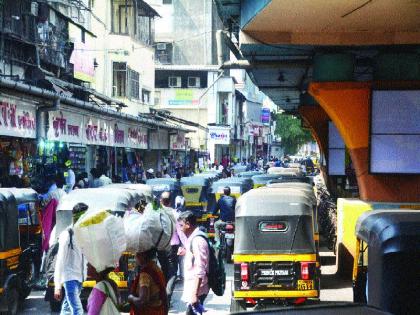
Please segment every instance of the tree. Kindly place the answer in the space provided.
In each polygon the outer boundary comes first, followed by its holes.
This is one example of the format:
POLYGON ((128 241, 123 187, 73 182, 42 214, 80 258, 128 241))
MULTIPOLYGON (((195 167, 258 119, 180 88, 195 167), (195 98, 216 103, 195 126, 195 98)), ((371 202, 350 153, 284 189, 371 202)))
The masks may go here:
POLYGON ((307 129, 302 128, 300 119, 292 115, 282 114, 276 114, 276 125, 275 134, 281 137, 281 144, 284 150, 285 154, 293 155, 298 152, 299 147, 308 142, 313 141, 311 133, 307 129))

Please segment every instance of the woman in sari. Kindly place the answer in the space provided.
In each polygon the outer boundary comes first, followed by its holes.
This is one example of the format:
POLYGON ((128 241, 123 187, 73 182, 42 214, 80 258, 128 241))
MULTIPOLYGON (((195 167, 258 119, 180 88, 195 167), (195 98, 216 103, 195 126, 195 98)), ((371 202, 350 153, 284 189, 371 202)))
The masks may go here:
POLYGON ((139 266, 139 272, 132 285, 131 289, 131 293, 128 298, 129 303, 131 304, 130 315, 168 315, 168 305, 166 291, 166 282, 162 272, 155 262, 156 254, 156 250, 153 249, 148 251, 139 253, 136 254, 136 259, 139 266))

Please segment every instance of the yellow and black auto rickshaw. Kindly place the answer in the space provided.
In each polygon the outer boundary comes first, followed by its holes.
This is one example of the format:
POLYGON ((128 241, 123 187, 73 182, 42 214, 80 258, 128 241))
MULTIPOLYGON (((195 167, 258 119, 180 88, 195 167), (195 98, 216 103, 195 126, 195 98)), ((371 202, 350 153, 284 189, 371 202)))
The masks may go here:
MULTIPOLYGON (((56 217, 55 239, 69 226, 73 224, 72 214, 72 210, 75 205, 81 202, 87 204, 90 210, 102 210, 107 209, 111 210, 113 214, 122 217, 126 211, 132 209, 136 204, 142 200, 152 200, 150 189, 141 189, 143 185, 136 190, 133 185, 121 186, 121 187, 110 185, 110 187, 93 188, 74 190, 62 197, 57 208, 56 217)), ((119 265, 114 271, 110 273, 109 277, 116 282, 123 302, 127 300, 130 283, 135 277, 135 258, 133 253, 126 252, 120 257, 119 265)), ((57 312, 62 304, 54 300, 53 291, 54 293, 54 283, 53 279, 48 279, 48 286, 46 296, 46 300, 50 302, 51 310, 57 312)), ((83 282, 81 296, 82 303, 86 305, 87 299, 92 289, 97 283, 88 275, 87 280, 83 282)))
POLYGON ((36 263, 40 256, 40 240, 35 237, 39 232, 39 226, 37 209, 38 195, 33 189, 0 188, 0 312, 5 312, 8 314, 16 314, 18 310, 19 302, 25 299, 30 294, 33 284, 34 276, 36 272, 36 263))
POLYGON ((305 193, 295 193, 288 188, 274 188, 264 187, 249 191, 239 198, 236 208, 236 231, 234 248, 234 285, 231 306, 231 311, 238 311, 251 307, 268 305, 302 304, 308 299, 318 299, 320 292, 319 282, 320 274, 317 259, 317 251, 314 238, 314 225, 312 203, 305 193))
POLYGON ((259 174, 261 175, 256 175, 252 176, 253 184, 253 188, 257 188, 261 187, 266 186, 269 181, 277 179, 281 177, 280 175, 274 174, 259 174))
POLYGON ((252 178, 253 176, 265 174, 261 171, 245 171, 247 172, 243 172, 236 175, 237 177, 248 178, 252 178))
POLYGON ((393 314, 419 314, 420 306, 420 211, 412 210, 390 210, 376 210, 363 213, 358 219, 355 230, 356 236, 356 243, 353 273, 353 284, 354 302, 365 303, 393 314))

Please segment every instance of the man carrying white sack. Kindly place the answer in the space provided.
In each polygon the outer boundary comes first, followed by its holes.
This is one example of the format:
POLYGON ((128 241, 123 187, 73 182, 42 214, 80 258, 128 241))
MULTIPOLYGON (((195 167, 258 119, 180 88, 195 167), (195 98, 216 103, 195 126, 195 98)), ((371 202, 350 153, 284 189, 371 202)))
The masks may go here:
MULTIPOLYGON (((65 293, 60 314, 65 315, 69 314, 74 315, 83 315, 83 309, 80 296, 83 281, 86 277, 86 262, 80 249, 74 240, 74 236, 73 227, 69 227, 62 232, 59 237, 59 246, 54 274, 54 283, 55 287, 54 296, 56 300, 60 301, 62 297, 62 289, 64 286, 65 293)), ((88 207, 85 203, 77 203, 73 209, 73 221, 74 223, 87 211, 88 207)))

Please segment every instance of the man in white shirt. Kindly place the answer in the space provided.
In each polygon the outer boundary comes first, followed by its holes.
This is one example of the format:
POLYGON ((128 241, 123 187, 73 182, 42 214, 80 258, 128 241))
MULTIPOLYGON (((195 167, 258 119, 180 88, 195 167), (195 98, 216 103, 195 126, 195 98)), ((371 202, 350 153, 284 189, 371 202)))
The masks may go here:
POLYGON ((70 160, 65 161, 66 171, 64 172, 64 176, 66 181, 66 185, 65 190, 67 193, 71 191, 73 188, 75 184, 76 180, 75 174, 71 167, 72 165, 72 161, 70 160))
MULTIPOLYGON (((56 300, 60 301, 62 297, 62 289, 64 286, 65 293, 60 314, 65 315, 69 314, 74 315, 83 315, 83 309, 80 296, 83 281, 86 277, 86 261, 81 251, 77 246, 75 242, 72 227, 69 227, 60 234, 58 242, 59 242, 59 246, 54 273, 54 286, 55 284, 54 296, 56 300)), ((73 222, 75 223, 81 215, 87 211, 88 207, 85 203, 78 203, 73 209, 73 222)))

